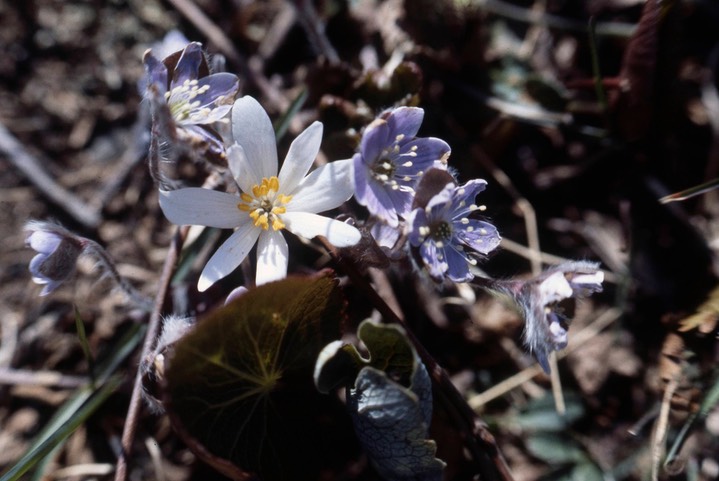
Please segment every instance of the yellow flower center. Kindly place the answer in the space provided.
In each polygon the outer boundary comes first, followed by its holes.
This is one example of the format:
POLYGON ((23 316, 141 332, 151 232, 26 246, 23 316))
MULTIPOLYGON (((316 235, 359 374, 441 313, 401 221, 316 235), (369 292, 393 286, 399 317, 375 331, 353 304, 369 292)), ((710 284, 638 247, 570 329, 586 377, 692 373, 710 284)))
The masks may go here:
POLYGON ((256 227, 260 227, 264 230, 268 230, 270 226, 276 231, 283 229, 285 225, 278 215, 286 213, 286 206, 291 200, 293 196, 278 194, 279 186, 279 179, 275 176, 268 178, 263 178, 261 184, 257 184, 253 186, 250 193, 241 193, 242 202, 237 204, 238 209, 245 212, 251 217, 256 227))

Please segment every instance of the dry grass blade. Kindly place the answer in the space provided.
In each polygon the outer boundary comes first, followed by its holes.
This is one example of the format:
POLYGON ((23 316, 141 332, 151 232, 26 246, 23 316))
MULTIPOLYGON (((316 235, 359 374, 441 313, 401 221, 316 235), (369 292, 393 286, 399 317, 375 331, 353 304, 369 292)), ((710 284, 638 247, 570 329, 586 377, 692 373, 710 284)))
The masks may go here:
MULTIPOLYGON (((478 411, 482 406, 514 389, 543 372, 539 365, 533 365, 493 386, 493 387, 481 393, 471 397, 468 401, 471 408, 478 411)), ((572 341, 565 350, 558 354, 558 359, 562 359, 575 350, 579 348, 590 339, 603 330, 615 321, 622 315, 622 311, 616 308, 611 308, 602 312, 595 320, 582 330, 573 335, 572 341)))

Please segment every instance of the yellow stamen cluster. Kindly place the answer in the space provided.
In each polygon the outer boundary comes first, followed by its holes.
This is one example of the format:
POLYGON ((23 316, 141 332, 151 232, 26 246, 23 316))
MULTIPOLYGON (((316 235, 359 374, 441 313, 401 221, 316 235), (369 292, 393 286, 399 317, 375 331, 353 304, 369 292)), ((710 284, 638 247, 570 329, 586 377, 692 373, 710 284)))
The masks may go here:
POLYGON ((245 212, 251 217, 256 227, 260 227, 264 230, 268 230, 271 226, 273 230, 277 231, 286 227, 278 215, 286 213, 286 205, 291 201, 292 196, 288 195, 278 194, 279 188, 279 179, 275 176, 268 178, 263 178, 261 184, 257 184, 253 186, 250 193, 242 193, 240 197, 244 201, 237 204, 238 209, 245 212))

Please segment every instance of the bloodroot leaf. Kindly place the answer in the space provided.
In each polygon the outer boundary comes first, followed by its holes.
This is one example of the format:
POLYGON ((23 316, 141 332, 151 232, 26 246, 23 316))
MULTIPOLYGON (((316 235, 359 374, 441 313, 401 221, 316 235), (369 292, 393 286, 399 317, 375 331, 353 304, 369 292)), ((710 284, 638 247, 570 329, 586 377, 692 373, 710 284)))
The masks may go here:
POLYGON ((357 436, 378 472, 387 480, 398 481, 440 481, 445 463, 435 457, 436 443, 427 437, 432 410, 431 382, 425 368, 401 327, 393 325, 377 325, 365 320, 358 329, 358 336, 366 345, 370 355, 369 359, 362 358, 353 346, 336 341, 327 345, 318 358, 314 376, 316 387, 326 393, 330 387, 345 384, 347 388, 347 405, 357 436))
POLYGON ((347 440, 341 440, 335 414, 338 406, 316 392, 312 382, 314 360, 328 340, 338 337, 345 303, 331 273, 325 272, 313 277, 292 277, 251 289, 233 302, 212 312, 198 323, 195 329, 177 343, 167 371, 164 393, 165 406, 174 427, 191 449, 202 459, 233 479, 247 479, 255 473, 264 481, 317 479, 319 470, 329 471, 328 464, 336 461, 338 446, 347 446, 347 440))

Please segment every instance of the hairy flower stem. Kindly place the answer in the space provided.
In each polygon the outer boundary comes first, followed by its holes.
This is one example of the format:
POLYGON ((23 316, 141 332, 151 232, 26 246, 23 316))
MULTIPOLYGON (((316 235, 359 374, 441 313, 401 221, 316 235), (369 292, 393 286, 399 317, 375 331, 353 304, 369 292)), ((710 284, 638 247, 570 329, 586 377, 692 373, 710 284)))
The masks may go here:
MULTIPOLYGON (((159 187, 164 190, 173 190, 179 187, 176 182, 168 178, 161 168, 162 157, 161 144, 161 138, 169 139, 174 144, 176 137, 172 128, 169 110, 166 105, 157 106, 157 96, 159 95, 154 87, 147 90, 150 94, 150 102, 152 106, 153 117, 151 121, 151 132, 148 156, 149 171, 152 178, 159 187)), ((174 158, 176 153, 173 147, 172 152, 174 158)))
POLYGON ((440 401, 460 430, 475 462, 482 480, 491 480, 512 481, 513 479, 506 462, 497 445, 493 435, 488 430, 485 424, 472 409, 462 395, 452 383, 447 373, 436 361, 416 337, 404 319, 400 318, 382 298, 360 272, 355 259, 340 254, 339 250, 322 237, 317 237, 333 259, 356 286, 363 290, 368 299, 380 313, 386 322, 392 322, 401 325, 405 330, 409 339, 424 363, 431 377, 440 401))
POLYGON ((107 252, 96 242, 89 239, 83 239, 82 242, 84 246, 84 253, 91 255, 96 259, 105 274, 109 276, 130 301, 138 307, 150 313, 153 308, 153 303, 151 299, 141 293, 135 288, 123 277, 119 273, 113 261, 107 252))
MULTIPOLYGON (((145 360, 154 347, 161 330, 161 321, 163 308, 169 287, 184 240, 190 227, 185 226, 177 229, 167 254, 150 318, 140 358, 145 360)), ((121 440, 121 448, 116 465, 115 476, 115 481, 127 481, 128 475, 128 459, 132 451, 132 447, 134 443, 139 414, 143 405, 142 398, 142 380, 143 374, 142 369, 138 368, 126 417, 121 440)))

